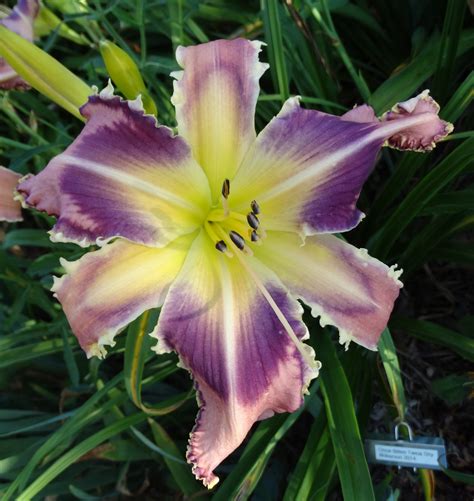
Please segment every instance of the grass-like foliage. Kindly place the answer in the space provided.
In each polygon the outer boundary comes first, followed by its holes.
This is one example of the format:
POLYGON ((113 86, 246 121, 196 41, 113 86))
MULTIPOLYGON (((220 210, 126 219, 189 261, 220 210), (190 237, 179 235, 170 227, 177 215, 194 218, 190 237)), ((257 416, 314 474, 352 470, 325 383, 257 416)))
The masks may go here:
MULTIPOLYGON (((89 84, 103 88, 109 79, 98 43, 108 39, 125 51, 140 69, 150 106, 156 105, 160 122, 175 127, 170 72, 178 69, 174 56, 175 47, 240 36, 267 42, 261 57, 272 65, 261 81, 262 90, 257 109, 257 131, 271 119, 290 95, 300 95, 304 106, 338 114, 366 101, 379 113, 427 88, 441 106, 441 118, 455 124, 455 131, 430 154, 406 153, 385 149, 362 194, 358 205, 368 216, 345 238, 388 264, 398 263, 403 270, 404 288, 389 326, 383 333, 377 353, 353 346, 346 352, 337 345, 335 333, 307 316, 312 342, 323 367, 301 409, 293 414, 279 414, 258 424, 242 446, 218 468, 221 483, 210 493, 195 480, 183 454, 197 408, 188 373, 177 368, 175 355, 156 356, 150 349, 152 341, 148 335, 160 312, 147 312, 120 335, 105 360, 85 359, 59 305, 50 292, 53 275, 62 275, 59 257, 75 260, 85 251, 72 244, 54 244, 47 237, 54 219, 36 211, 24 212, 25 221, 0 227, 0 498, 7 500, 43 499, 48 495, 63 499, 195 499, 317 500, 341 498, 357 501, 392 499, 412 492, 419 499, 437 496, 453 499, 474 480, 466 468, 467 407, 473 380, 468 364, 474 360, 474 318, 472 314, 474 249, 468 240, 474 226, 474 116, 469 111, 474 89, 474 19, 464 0, 263 0, 259 1, 191 0, 130 0, 42 1, 64 22, 44 30, 37 44, 89 84), (391 432, 396 420, 407 420, 417 434, 445 435, 451 468, 443 472, 401 470, 366 464, 363 441, 369 431, 391 432)), ((37 173, 75 138, 84 124, 34 91, 0 91, 0 163, 21 174, 37 173)))

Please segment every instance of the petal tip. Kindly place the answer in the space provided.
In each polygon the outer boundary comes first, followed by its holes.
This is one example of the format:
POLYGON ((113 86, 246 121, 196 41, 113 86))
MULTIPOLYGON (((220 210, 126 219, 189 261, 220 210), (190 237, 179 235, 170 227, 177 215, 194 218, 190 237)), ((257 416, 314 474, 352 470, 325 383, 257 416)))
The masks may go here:
MULTIPOLYGON (((203 457, 205 454, 201 443, 203 434, 204 433, 201 429, 202 423, 206 409, 206 402, 203 393, 200 389, 198 384, 195 380, 196 398, 199 409, 196 418, 194 427, 189 435, 188 444, 186 455, 187 462, 192 465, 192 472, 197 480, 202 482, 208 489, 212 489, 220 480, 213 472, 214 467, 210 465, 209 458, 206 462, 206 465, 203 465, 203 457)), ((181 367, 189 371, 189 368, 182 362, 181 357, 179 357, 181 367)))
POLYGON ((382 115, 380 121, 385 124, 400 122, 400 128, 388 137, 385 142, 385 145, 395 149, 422 152, 431 151, 439 141, 451 133, 454 129, 454 125, 441 119, 438 115, 440 108, 439 104, 429 95, 429 90, 427 89, 418 95, 406 101, 395 104, 391 110, 382 115))
POLYGON ((58 200, 56 188, 54 184, 47 181, 43 182, 41 177, 46 169, 37 175, 28 174, 19 180, 16 190, 19 199, 23 207, 29 209, 33 208, 41 212, 54 216, 58 216, 58 200))
MULTIPOLYGON (((196 465, 197 458, 191 453, 189 448, 186 458, 188 463, 192 465, 192 472, 197 480, 202 482, 205 487, 209 490, 213 489, 219 482, 221 480, 213 473, 205 470, 196 465)), ((191 438, 189 443, 191 448, 191 438)))

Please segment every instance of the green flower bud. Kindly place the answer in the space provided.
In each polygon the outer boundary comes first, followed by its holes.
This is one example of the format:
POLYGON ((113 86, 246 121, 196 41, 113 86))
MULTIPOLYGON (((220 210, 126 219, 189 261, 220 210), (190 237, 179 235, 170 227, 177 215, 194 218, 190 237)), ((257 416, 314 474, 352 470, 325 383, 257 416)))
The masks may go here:
POLYGON ((65 67, 61 63, 41 49, 5 27, 0 25, 0 55, 28 84, 78 118, 84 120, 79 111, 80 107, 87 102, 89 96, 93 94, 93 90, 84 82, 65 67))
POLYGON ((126 98, 132 100, 141 95, 145 111, 150 114, 157 115, 157 108, 146 88, 144 82, 137 66, 131 57, 114 43, 109 41, 102 41, 100 44, 100 51, 108 73, 116 87, 121 91, 126 98))

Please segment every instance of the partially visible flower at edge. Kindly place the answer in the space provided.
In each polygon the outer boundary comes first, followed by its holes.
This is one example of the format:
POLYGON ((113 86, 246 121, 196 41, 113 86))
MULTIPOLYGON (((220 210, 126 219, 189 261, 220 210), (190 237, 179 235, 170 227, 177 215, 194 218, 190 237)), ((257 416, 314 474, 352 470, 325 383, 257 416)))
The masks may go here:
POLYGON ((400 289, 399 272, 331 234, 352 230, 363 216, 355 204, 382 145, 403 149, 428 150, 453 127, 437 117, 438 105, 425 93, 394 108, 379 120, 369 106, 357 107, 341 117, 301 108, 297 98, 290 98, 277 115, 257 137, 253 126, 259 79, 268 66, 258 61, 261 43, 239 39, 177 49, 177 61, 184 71, 175 72, 173 103, 176 108, 179 136, 142 111, 141 100, 123 101, 108 86, 80 109, 87 122, 79 137, 40 173, 21 182, 18 189, 27 204, 59 218, 50 234, 53 241, 101 246, 74 262, 61 261, 67 274, 54 281, 53 290, 87 356, 105 356, 105 346, 114 346, 114 336, 145 310, 162 306, 159 321, 152 334, 158 341, 156 352, 177 351, 182 365, 193 374, 200 408, 186 454, 196 476, 211 488, 218 480, 213 471, 243 440, 254 422, 277 413, 296 410, 320 366, 311 347, 303 343, 308 335, 298 298, 308 305, 323 325, 330 324, 339 328, 340 342, 348 345, 351 340, 374 351, 400 289))
MULTIPOLYGON (((18 0, 17 4, 8 16, 0 20, 0 24, 4 25, 5 27, 18 34, 29 41, 33 41, 34 34, 33 29, 33 23, 39 11, 39 0, 18 0)), ((0 89, 20 89, 29 88, 29 86, 2 57, 0 59, 0 89)))
POLYGON ((15 189, 19 181, 22 176, 0 165, 0 221, 14 222, 18 222, 22 220, 21 209, 21 205, 19 201, 15 199, 15 189))

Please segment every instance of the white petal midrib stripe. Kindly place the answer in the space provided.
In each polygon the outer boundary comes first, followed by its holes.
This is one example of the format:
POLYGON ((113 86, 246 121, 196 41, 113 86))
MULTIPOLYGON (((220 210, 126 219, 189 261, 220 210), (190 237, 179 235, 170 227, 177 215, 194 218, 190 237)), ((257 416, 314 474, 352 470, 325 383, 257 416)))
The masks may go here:
POLYGON ((267 201, 304 183, 309 181, 314 175, 320 175, 346 158, 358 152, 372 142, 378 140, 388 137, 408 127, 419 125, 433 119, 432 113, 424 113, 415 116, 385 123, 366 136, 363 140, 354 142, 318 161, 310 167, 301 171, 297 174, 293 175, 283 182, 275 186, 263 194, 259 195, 259 203, 267 201))
POLYGON ((94 173, 100 176, 119 182, 127 187, 131 187, 143 192, 167 201, 175 205, 193 211, 197 210, 195 205, 185 199, 179 197, 167 190, 110 166, 99 163, 94 161, 81 158, 66 154, 62 154, 59 161, 74 165, 74 166, 94 173))
MULTIPOLYGON (((234 400, 237 396, 237 388, 236 373, 237 369, 236 362, 237 336, 235 322, 235 317, 236 309, 232 279, 226 263, 220 258, 219 266, 220 284, 222 290, 223 316, 224 323, 223 334, 224 351, 226 359, 226 366, 229 389, 229 399, 234 400)), ((235 404, 230 404, 230 411, 232 414, 232 422, 238 423, 238 418, 235 404)))

